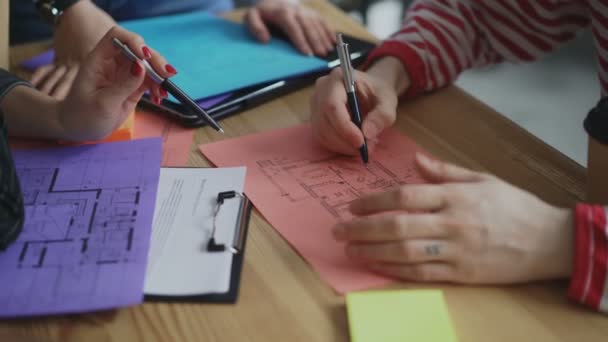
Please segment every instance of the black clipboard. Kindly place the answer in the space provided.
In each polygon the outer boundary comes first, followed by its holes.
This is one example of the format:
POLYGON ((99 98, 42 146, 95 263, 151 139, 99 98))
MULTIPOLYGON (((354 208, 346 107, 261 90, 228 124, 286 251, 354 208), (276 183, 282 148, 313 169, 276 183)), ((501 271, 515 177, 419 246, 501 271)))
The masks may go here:
POLYGON ((203 302, 207 303, 228 304, 233 304, 237 302, 240 288, 242 270, 244 261, 250 219, 253 206, 250 200, 244 194, 242 197, 243 203, 241 207, 241 211, 240 227, 235 227, 235 229, 240 229, 240 235, 235 236, 235 240, 240 240, 240 245, 237 253, 233 253, 231 269, 230 283, 228 292, 222 293, 208 293, 193 295, 154 295, 144 294, 144 300, 148 302, 173 302, 190 303, 194 302, 199 303, 203 302))
MULTIPOLYGON (((340 62, 335 48, 324 58, 328 63, 328 68, 297 75, 289 78, 259 84, 233 91, 228 97, 207 110, 210 116, 218 121, 231 116, 310 85, 314 83, 317 78, 330 72, 340 62)), ((155 104, 145 95, 139 103, 142 108, 162 115, 167 116, 184 126, 193 128, 206 126, 205 121, 195 114, 190 113, 188 109, 177 103, 165 100, 159 105, 155 104)), ((374 43, 359 39, 348 35, 344 35, 344 41, 348 44, 352 63, 354 67, 361 65, 370 51, 375 47, 374 43)), ((280 30, 272 29, 273 37, 287 40, 286 36, 280 30)))

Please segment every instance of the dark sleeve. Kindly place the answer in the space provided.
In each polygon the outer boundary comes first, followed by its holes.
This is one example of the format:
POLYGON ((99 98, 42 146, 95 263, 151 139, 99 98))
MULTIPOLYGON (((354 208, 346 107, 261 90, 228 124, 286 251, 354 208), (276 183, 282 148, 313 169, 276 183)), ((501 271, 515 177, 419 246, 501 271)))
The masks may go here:
POLYGON ((599 102, 588 114, 584 122, 584 127, 588 134, 593 138, 604 145, 608 145, 608 97, 603 97, 599 102))
MULTIPOLYGON (((24 207, 23 198, 16 172, 15 166, 8 143, 7 131, 5 125, 3 113, 0 110, 0 251, 5 249, 10 243, 16 239, 22 229, 24 221, 24 207)), ((0 102, 10 90, 19 85, 28 85, 30 84, 8 73, 8 72, 0 68, 0 102)))
POLYGON ((31 86, 29 83, 11 74, 5 70, 0 68, 0 102, 6 94, 16 86, 21 85, 31 86))

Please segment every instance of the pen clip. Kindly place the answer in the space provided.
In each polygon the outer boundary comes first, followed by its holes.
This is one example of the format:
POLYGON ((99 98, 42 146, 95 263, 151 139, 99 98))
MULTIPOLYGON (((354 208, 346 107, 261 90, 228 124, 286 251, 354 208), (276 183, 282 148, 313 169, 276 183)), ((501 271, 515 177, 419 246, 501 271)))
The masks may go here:
POLYGON ((343 78, 345 87, 348 92, 355 92, 355 85, 353 71, 351 62, 350 58, 351 58, 348 47, 348 44, 344 43, 342 34, 338 32, 337 37, 337 50, 340 63, 343 73, 343 78))

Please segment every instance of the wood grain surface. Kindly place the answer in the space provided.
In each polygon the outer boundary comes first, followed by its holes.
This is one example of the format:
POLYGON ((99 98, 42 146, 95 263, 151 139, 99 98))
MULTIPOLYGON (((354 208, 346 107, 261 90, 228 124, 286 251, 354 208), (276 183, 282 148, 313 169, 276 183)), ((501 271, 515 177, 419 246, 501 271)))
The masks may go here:
MULTIPOLYGON (((148 303, 132 308, 98 313, 45 318, 0 321, 0 341, 308 341, 345 341, 349 340, 344 298, 332 291, 305 262, 256 211, 252 218, 239 300, 236 305, 185 304, 148 303)), ((453 86, 399 105, 397 127, 437 157, 479 170, 489 171, 514 184, 529 190, 550 203, 571 206, 585 197, 585 169, 580 166, 460 89, 453 86)), ((608 334, 608 318, 571 303, 566 298, 567 282, 557 281, 514 286, 480 287, 440 284, 424 285, 403 282, 394 288, 438 288, 443 290, 456 331, 461 341, 605 341, 608 334)), ((222 121, 227 134, 223 136, 208 128, 198 129, 191 147, 190 166, 208 166, 196 148, 198 144, 301 123, 309 120, 308 98, 313 90, 309 87, 222 121)), ((305 3, 323 14, 336 29, 364 38, 372 38, 366 30, 330 4, 321 0, 310 0, 305 3)), ((41 51, 48 42, 12 48, 11 55, 15 63, 41 51)), ((239 20, 244 12, 238 11, 229 15, 231 19, 239 20)))

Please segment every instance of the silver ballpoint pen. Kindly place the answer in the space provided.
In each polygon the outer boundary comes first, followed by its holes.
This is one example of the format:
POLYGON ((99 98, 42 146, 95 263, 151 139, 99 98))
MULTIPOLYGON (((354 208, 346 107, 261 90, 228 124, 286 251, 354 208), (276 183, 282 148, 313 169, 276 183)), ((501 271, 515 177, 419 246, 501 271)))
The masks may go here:
POLYGON ((195 113, 208 123, 212 127, 223 134, 225 132, 222 128, 212 117, 184 92, 178 87, 168 78, 164 78, 157 73, 147 61, 139 58, 130 50, 128 46, 116 38, 113 39, 113 44, 122 51, 124 55, 132 61, 140 61, 144 66, 147 74, 150 78, 178 100, 185 106, 195 113))
MULTIPOLYGON (((362 117, 359 108, 356 92, 356 87, 354 75, 354 71, 352 67, 348 45, 344 43, 342 34, 338 33, 337 36, 337 50, 340 61, 340 65, 343 72, 344 85, 346 90, 348 106, 351 114, 351 119, 360 130, 362 127, 362 117)), ((362 144, 359 149, 362 160, 366 165, 369 161, 368 149, 366 140, 364 136, 363 146, 362 144)))

